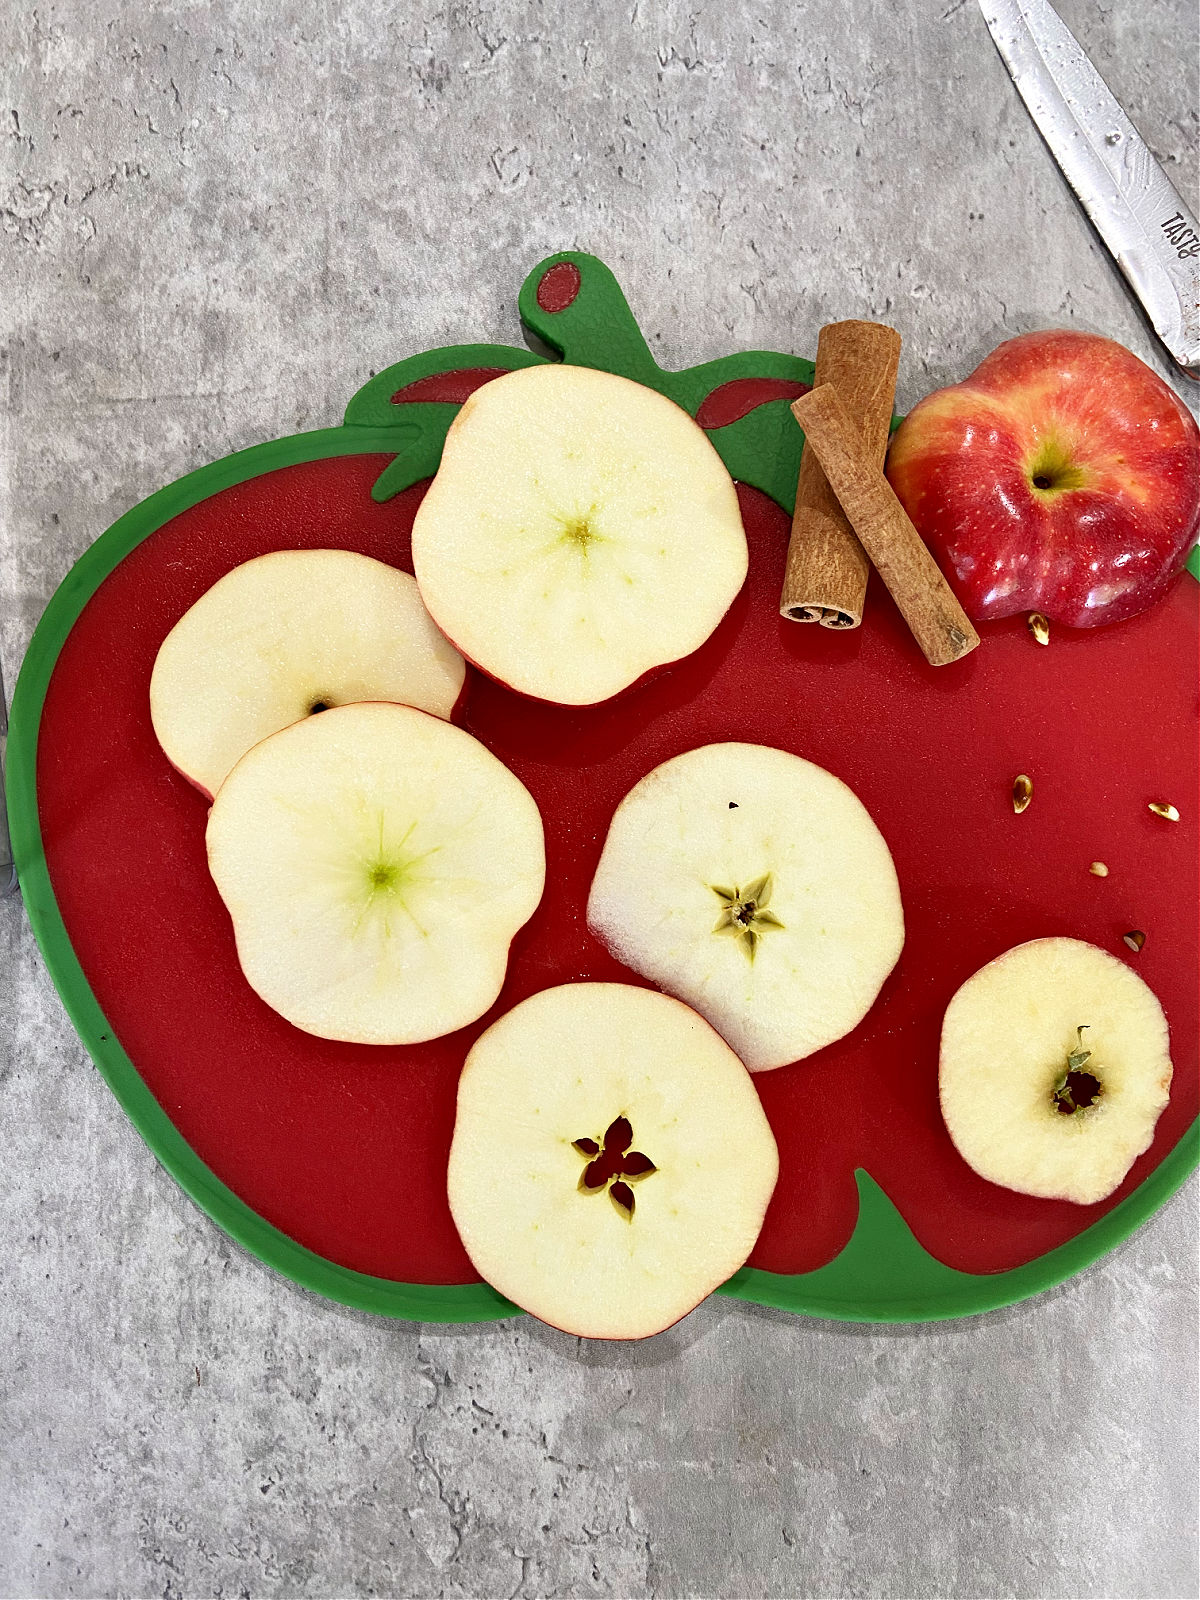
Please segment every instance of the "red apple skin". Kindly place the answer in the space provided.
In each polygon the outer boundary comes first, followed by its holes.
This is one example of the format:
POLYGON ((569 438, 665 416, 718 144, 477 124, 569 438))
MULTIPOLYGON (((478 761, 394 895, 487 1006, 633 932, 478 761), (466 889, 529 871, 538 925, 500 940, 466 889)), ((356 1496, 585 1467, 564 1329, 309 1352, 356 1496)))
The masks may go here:
MULTIPOLYGON (((540 705, 561 707, 565 711, 588 712, 597 705, 618 702, 668 672, 687 656, 652 666, 637 678, 603 701, 578 703, 557 701, 519 689, 485 667, 448 633, 440 624, 437 624, 445 639, 454 647, 473 670, 519 698, 540 705)), ((464 690, 451 715, 454 719, 463 703, 470 674, 464 682, 464 690)))
POLYGON ((901 424, 890 446, 886 476, 974 621, 985 621, 1037 610, 1058 623, 1081 629, 1124 620, 1155 604, 1181 569, 1200 529, 1200 431, 1188 410, 1163 380, 1122 345, 1097 335, 1062 329, 1026 334, 1001 344, 960 384, 936 391, 920 402, 901 424))

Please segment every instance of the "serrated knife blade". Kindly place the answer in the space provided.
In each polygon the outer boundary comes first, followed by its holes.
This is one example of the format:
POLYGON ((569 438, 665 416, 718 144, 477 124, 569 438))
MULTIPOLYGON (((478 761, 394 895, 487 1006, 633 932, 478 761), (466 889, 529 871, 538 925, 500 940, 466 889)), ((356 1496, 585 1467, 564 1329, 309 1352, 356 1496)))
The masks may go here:
POLYGON ((1188 377, 1200 381, 1200 225, 1069 29, 1046 0, 978 0, 998 51, 1042 136, 1171 357, 1188 377))

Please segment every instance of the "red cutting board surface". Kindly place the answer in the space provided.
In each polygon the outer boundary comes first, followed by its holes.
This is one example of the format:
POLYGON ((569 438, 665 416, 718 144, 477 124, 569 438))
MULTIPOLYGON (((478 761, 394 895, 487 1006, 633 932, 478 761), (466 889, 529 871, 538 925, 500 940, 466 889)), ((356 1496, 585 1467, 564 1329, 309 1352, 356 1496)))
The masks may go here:
POLYGON ((1197 584, 1185 576, 1155 612, 1123 625, 1034 644, 1019 619, 984 629, 984 645, 959 665, 925 667, 886 593, 873 580, 865 626, 840 634, 780 621, 776 612, 789 524, 775 503, 750 488, 739 490, 752 551, 750 578, 728 617, 702 651, 660 677, 599 708, 574 710, 525 701, 474 672, 461 720, 522 778, 543 810, 549 859, 545 901, 513 945, 507 983, 495 1009, 470 1029, 420 1047, 378 1048, 323 1042, 297 1031, 258 1000, 240 975, 230 923, 205 867, 205 800, 166 764, 150 728, 147 684, 158 645, 179 616, 231 566, 275 548, 345 546, 407 568, 409 532, 423 485, 380 505, 369 494, 388 457, 354 456, 289 467, 223 491, 155 531, 112 572, 85 607, 58 659, 45 702, 38 751, 39 810, 48 866, 68 934, 102 1010, 150 1088, 197 1153, 251 1207, 300 1243, 349 1268, 406 1282, 455 1283, 475 1278, 452 1225, 443 1185, 459 1066, 474 1037, 497 1015, 540 987, 575 979, 634 979, 587 934, 586 893, 614 805, 656 763, 698 743, 734 739, 779 745, 827 767, 852 786, 875 816, 895 856, 906 910, 907 945, 875 1008, 851 1036, 813 1058, 756 1079, 781 1150, 781 1176, 752 1265, 789 1274, 821 1266, 847 1242, 858 1212, 852 1171, 861 1165, 885 1188, 926 1250, 952 1267, 981 1273, 1014 1267, 1075 1235, 1127 1194, 1171 1148, 1197 1112, 1197 584), (1162 998, 1171 1026, 1177 1077, 1154 1144, 1107 1205, 1083 1207, 1022 1197, 979 1180, 956 1155, 937 1112, 937 1043, 943 1007, 967 975, 1015 942, 1063 933, 1091 940, 1130 961, 1162 998), (1008 795, 1016 772, 1034 778, 1033 805, 1016 818, 1008 795), (1150 799, 1174 800, 1184 820, 1172 826, 1147 812, 1150 799), (1141 957, 1129 955, 1120 936, 1134 926, 1148 934, 1141 957), (1092 859, 1109 864, 1107 879, 1088 875, 1092 859))

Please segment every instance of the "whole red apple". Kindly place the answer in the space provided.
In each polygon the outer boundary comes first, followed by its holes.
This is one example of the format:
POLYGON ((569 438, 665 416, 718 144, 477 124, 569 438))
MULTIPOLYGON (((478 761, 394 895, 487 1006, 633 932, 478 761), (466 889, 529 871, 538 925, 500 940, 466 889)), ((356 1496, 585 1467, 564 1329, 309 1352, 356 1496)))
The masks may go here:
POLYGON ((960 384, 936 391, 920 402, 900 426, 891 444, 886 471, 893 488, 974 620, 988 620, 1037 610, 1063 625, 1087 627, 1124 620, 1157 602, 1184 564, 1200 525, 1200 431, 1190 413, 1163 380, 1122 345, 1096 335, 1062 329, 1023 335, 1001 344, 960 384))

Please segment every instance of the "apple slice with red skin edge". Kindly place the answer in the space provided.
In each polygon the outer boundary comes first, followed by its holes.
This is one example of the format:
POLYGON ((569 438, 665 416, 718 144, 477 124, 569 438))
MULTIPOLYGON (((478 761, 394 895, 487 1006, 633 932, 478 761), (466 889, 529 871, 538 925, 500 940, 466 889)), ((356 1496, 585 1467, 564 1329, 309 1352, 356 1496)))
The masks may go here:
POLYGON ((612 819, 588 899, 588 925, 620 961, 695 1008, 718 1029, 752 1072, 771 1070, 806 1057, 850 1032, 868 1012, 904 946, 904 919, 897 876, 886 842, 858 797, 833 774, 786 751, 755 744, 723 743, 689 750, 652 770, 622 799, 612 819))
POLYGON ((1022 612, 1040 612, 1056 623, 1082 628, 1124 620, 1154 605, 1181 570, 1200 530, 1200 429, 1185 406, 1162 379, 1121 344, 1073 329, 1021 335, 1000 345, 962 383, 936 391, 918 403, 899 426, 888 454, 887 475, 900 501, 975 621, 986 621, 1022 612))
POLYGON ((377 701, 334 708, 276 732, 242 757, 218 790, 206 827, 209 868, 232 919, 241 969, 255 993, 296 1027, 323 1038, 370 1044, 410 1044, 433 1039, 473 1022, 494 1002, 503 984, 511 938, 538 907, 546 873, 539 809, 521 782, 472 735, 413 707, 377 701))
POLYGON ((736 1055, 705 1021, 682 1003, 653 991, 618 983, 573 983, 537 992, 498 1020, 476 1041, 463 1064, 447 1178, 450 1209, 467 1253, 483 1279, 539 1319, 581 1337, 630 1340, 655 1334, 674 1324, 743 1265, 756 1241, 779 1172, 775 1141, 749 1075, 736 1055))
POLYGON ((1168 1103, 1172 1073, 1167 1022, 1160 1003, 1148 985, 1115 955, 1081 940, 1055 936, 1018 945, 987 964, 961 986, 946 1009, 941 1036, 939 1082, 942 1113, 953 1143, 969 1166, 985 1179, 1025 1194, 1089 1205, 1103 1200, 1118 1187, 1136 1158, 1151 1144, 1159 1115, 1168 1103))
POLYGON ((350 550, 277 550, 233 568, 197 600, 167 634, 156 657, 150 683, 151 718, 157 738, 171 764, 211 799, 240 756, 270 735, 312 713, 359 701, 396 701, 449 719, 462 693, 466 664, 431 621, 412 575, 350 550))
POLYGON ((561 704, 586 705, 609 699, 655 670, 692 653, 712 634, 745 581, 748 556, 736 491, 718 454, 688 413, 657 392, 613 374, 562 364, 531 367, 494 379, 467 398, 447 435, 439 471, 417 514, 412 533, 413 564, 423 599, 441 630, 482 670, 525 695, 561 704))

